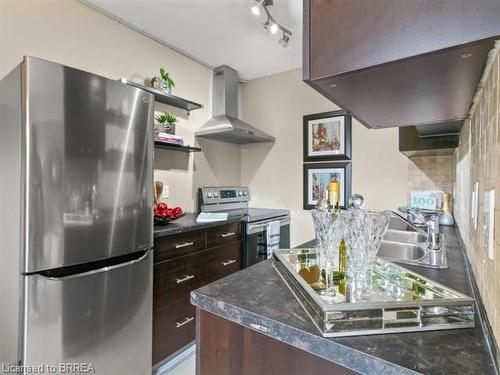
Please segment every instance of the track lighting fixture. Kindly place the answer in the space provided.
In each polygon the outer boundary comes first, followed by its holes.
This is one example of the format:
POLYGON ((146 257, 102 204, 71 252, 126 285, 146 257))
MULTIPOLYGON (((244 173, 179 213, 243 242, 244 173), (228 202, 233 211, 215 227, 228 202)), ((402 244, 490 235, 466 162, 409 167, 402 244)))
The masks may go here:
POLYGON ((275 34, 278 30, 278 26, 277 24, 273 22, 270 27, 269 30, 272 34, 275 34))
POLYGON ((262 23, 263 27, 267 30, 272 34, 276 34, 280 29, 283 34, 278 43, 284 47, 288 47, 292 33, 290 31, 274 20, 267 7, 273 5, 273 0, 254 0, 251 9, 252 13, 256 16, 259 16, 261 13, 261 9, 263 9, 267 18, 265 22, 262 23))
POLYGON ((263 4, 265 0, 255 0, 252 6, 251 5, 251 9, 252 13, 256 16, 259 16, 261 12, 260 10, 263 5, 263 4))

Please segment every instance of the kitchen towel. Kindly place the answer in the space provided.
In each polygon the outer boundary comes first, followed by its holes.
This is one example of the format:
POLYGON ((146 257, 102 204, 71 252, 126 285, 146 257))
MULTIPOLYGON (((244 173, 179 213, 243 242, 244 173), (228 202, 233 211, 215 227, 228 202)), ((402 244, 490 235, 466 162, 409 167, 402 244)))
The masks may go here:
POLYGON ((268 223, 267 228, 267 258, 269 259, 272 255, 273 251, 279 249, 280 241, 280 222, 279 220, 275 220, 268 223))

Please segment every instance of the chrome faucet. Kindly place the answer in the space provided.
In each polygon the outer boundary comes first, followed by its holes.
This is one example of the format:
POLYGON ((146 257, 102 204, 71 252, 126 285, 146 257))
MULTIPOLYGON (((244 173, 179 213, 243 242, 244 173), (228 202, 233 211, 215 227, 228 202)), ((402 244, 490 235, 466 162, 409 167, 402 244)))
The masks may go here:
POLYGON ((425 226, 427 237, 427 248, 430 250, 440 250, 440 238, 439 219, 437 215, 432 215, 426 216, 421 210, 417 209, 410 208, 408 211, 408 216, 412 216, 420 221, 421 225, 425 226))
POLYGON ((437 216, 433 215, 431 218, 426 221, 427 231, 427 248, 430 250, 440 250, 440 239, 439 220, 437 216))
POLYGON ((421 210, 412 208, 410 208, 407 213, 408 218, 409 222, 413 220, 410 220, 410 216, 412 216, 420 221, 421 224, 426 225, 427 220, 425 219, 425 215, 423 214, 421 210))

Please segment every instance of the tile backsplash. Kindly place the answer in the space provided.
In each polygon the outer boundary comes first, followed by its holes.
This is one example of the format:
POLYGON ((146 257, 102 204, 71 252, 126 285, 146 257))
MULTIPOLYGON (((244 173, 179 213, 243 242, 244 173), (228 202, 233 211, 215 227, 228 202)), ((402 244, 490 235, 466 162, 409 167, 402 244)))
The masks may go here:
POLYGON ((444 192, 452 192, 453 184, 454 157, 451 155, 449 156, 431 156, 411 157, 408 162, 408 202, 410 202, 410 192, 417 190, 440 190, 444 192))
POLYGON ((466 247, 469 260, 497 343, 500 344, 500 173, 500 127, 499 123, 500 113, 500 61, 498 45, 486 69, 483 82, 476 95, 476 100, 472 107, 470 117, 465 123, 460 135, 460 143, 455 155, 455 188, 454 211, 455 218, 466 247), (493 260, 489 258, 483 246, 484 234, 483 223, 484 192, 495 188, 496 195, 495 224, 495 235, 494 244, 495 252, 493 260), (478 222, 477 229, 474 229, 471 217, 471 193, 475 182, 479 182, 479 197, 478 222))

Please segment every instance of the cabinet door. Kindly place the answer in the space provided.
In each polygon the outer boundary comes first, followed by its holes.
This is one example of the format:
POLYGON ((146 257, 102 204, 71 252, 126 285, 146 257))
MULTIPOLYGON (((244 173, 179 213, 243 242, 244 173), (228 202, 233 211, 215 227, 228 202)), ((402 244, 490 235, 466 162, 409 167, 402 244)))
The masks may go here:
POLYGON ((194 254, 155 264, 154 267, 154 303, 153 307, 154 311, 170 306, 188 298, 191 291, 206 284, 207 272, 207 265, 213 261, 214 253, 210 249, 194 254))
POLYGON ((242 241, 234 242, 212 249, 212 259, 206 268, 206 277, 203 281, 204 285, 241 270, 242 258, 242 241))
POLYGON ((359 0, 304 0, 304 66, 307 60, 310 64, 311 79, 317 79, 322 77, 341 74, 419 55, 495 36, 500 34, 500 8, 498 0, 471 1, 467 0, 431 0, 411 1, 389 0, 381 1, 359 0))
POLYGON ((221 245, 227 243, 241 240, 242 234, 242 228, 241 223, 232 223, 211 228, 207 229, 207 248, 209 248, 221 245))
POLYGON ((198 252, 206 248, 205 235, 205 230, 199 230, 163 237, 155 237, 154 242, 155 254, 154 259, 155 263, 173 259, 178 257, 187 255, 198 252))
POLYGON ((162 309, 153 313, 153 356, 152 361, 154 366, 183 347, 195 340, 195 307, 191 304, 189 298, 173 306, 162 309))

